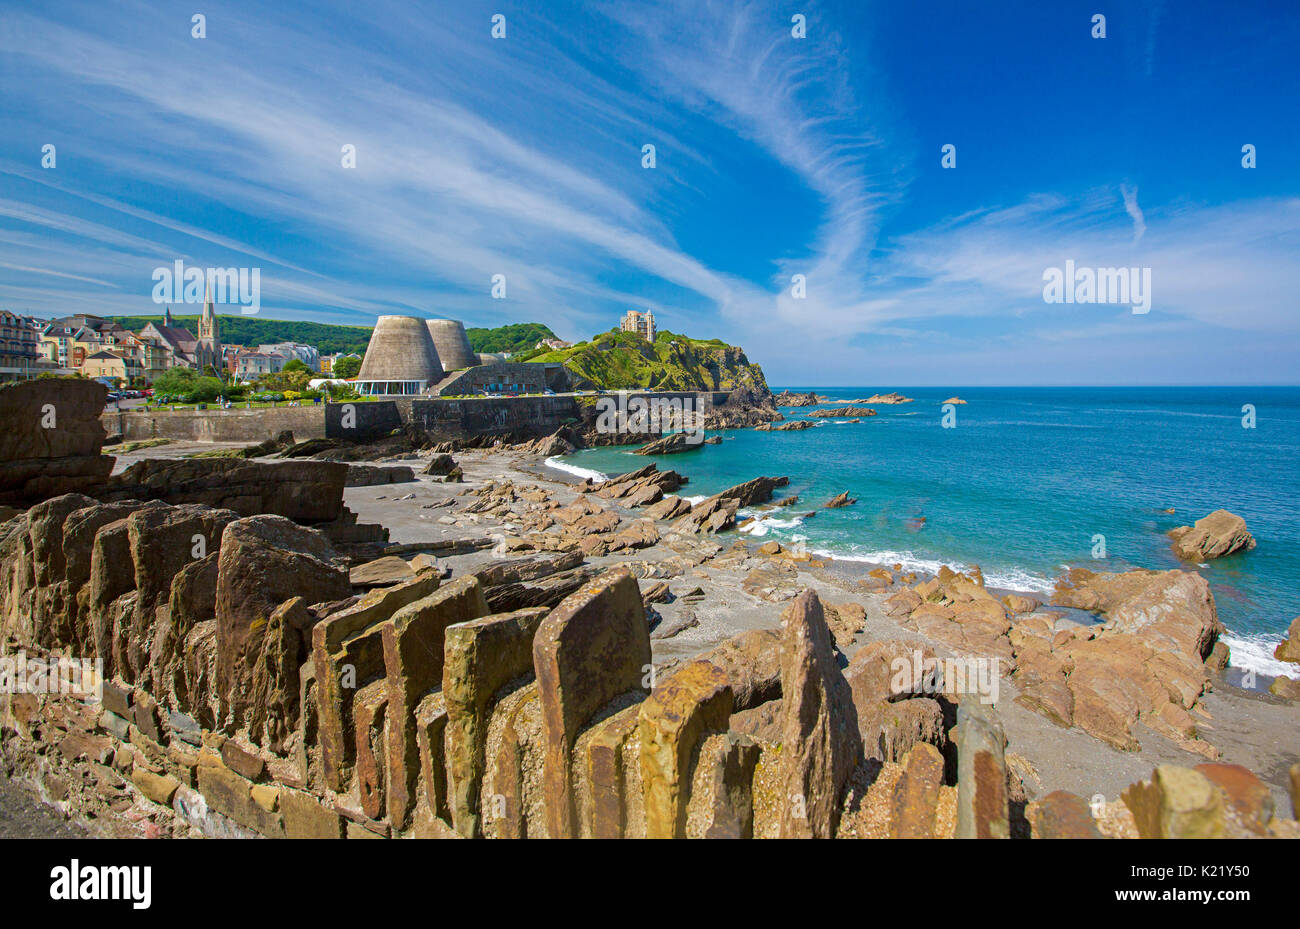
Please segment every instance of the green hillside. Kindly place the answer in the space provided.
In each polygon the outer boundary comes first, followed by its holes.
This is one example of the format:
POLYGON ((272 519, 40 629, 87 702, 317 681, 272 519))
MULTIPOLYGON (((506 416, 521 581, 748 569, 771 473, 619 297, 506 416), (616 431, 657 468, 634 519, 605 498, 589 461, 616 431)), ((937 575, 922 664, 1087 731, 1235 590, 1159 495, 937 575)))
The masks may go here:
MULTIPOLYGON (((238 315, 218 315, 220 338, 224 344, 255 345, 291 341, 313 345, 323 354, 332 354, 340 352, 364 354, 372 331, 371 327, 334 325, 302 320, 278 320, 238 315)), ((108 318, 135 332, 142 330, 147 323, 161 323, 161 316, 118 316, 108 318)), ((173 320, 196 334, 199 317, 174 315, 173 320)))
MULTIPOLYGON (((349 353, 364 355, 373 327, 335 325, 302 320, 279 320, 237 315, 218 315, 221 339, 225 344, 255 345, 292 341, 316 346, 322 354, 349 353)), ((557 337, 548 326, 538 323, 520 323, 494 328, 467 328, 467 334, 475 352, 504 352, 519 353, 533 351, 540 340, 557 337)), ((108 318, 135 332, 141 331, 149 322, 161 323, 161 316, 117 316, 108 318)), ((199 317, 175 315, 172 319, 192 332, 197 332, 199 317)))
POLYGON ((769 392, 761 367, 749 362, 742 349, 728 345, 720 340, 697 340, 666 331, 660 331, 653 345, 634 333, 612 330, 569 349, 538 354, 528 360, 536 362, 563 362, 573 377, 578 389, 730 390, 746 386, 762 394, 769 392))
POLYGON ((467 333, 471 346, 475 352, 488 353, 497 353, 506 352, 517 354, 533 351, 540 340, 558 338, 549 327, 540 323, 521 323, 492 328, 467 328, 467 333))

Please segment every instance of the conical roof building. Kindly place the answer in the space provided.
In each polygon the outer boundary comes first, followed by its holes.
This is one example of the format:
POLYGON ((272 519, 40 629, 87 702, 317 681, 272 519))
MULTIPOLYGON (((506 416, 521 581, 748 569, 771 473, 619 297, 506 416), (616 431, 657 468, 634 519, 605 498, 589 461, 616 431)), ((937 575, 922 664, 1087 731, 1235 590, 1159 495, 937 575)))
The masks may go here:
POLYGON ((419 394, 442 379, 443 371, 438 352, 423 318, 402 316, 380 316, 377 321, 359 372, 354 384, 359 393, 370 395, 379 394, 419 394))
POLYGON ((447 319, 426 319, 427 328, 445 370, 452 371, 477 366, 480 362, 471 346, 463 324, 459 321, 447 319))

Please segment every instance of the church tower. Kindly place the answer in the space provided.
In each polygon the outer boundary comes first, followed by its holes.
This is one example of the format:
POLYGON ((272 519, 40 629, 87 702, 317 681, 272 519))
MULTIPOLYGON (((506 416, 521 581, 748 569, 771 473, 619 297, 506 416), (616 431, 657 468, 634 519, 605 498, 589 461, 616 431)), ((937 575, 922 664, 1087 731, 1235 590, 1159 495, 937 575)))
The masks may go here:
POLYGON ((198 326, 198 340, 199 366, 201 371, 209 364, 220 374, 223 364, 223 352, 219 334, 219 326, 211 297, 210 285, 205 291, 205 300, 198 326))

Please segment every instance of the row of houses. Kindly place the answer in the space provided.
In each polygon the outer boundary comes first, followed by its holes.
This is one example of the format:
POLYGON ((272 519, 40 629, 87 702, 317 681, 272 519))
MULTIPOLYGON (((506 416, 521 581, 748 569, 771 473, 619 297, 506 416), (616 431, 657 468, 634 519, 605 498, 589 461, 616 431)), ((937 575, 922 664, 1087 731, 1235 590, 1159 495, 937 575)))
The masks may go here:
POLYGON ((47 321, 0 310, 0 381, 28 379, 44 373, 65 374, 77 372, 92 378, 105 378, 123 385, 148 385, 170 368, 185 367, 204 373, 221 373, 240 381, 251 381, 260 375, 278 373, 290 360, 300 360, 311 370, 329 375, 339 355, 322 356, 315 346, 292 342, 247 346, 222 343, 215 309, 210 299, 205 301, 197 335, 176 322, 168 307, 161 321, 148 323, 140 332, 133 332, 111 320, 89 314, 77 314, 47 321))

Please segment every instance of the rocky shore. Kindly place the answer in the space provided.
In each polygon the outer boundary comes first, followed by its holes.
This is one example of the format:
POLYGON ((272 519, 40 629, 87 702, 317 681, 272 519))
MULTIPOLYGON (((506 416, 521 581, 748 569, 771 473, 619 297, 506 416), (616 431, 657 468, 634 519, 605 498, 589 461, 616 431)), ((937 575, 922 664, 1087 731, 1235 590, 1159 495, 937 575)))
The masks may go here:
POLYGON ((1296 702, 1229 686, 1214 599, 1201 576, 1189 571, 1070 572, 1045 605, 1024 592, 989 590, 977 568, 918 576, 895 566, 851 565, 743 537, 746 513, 796 501, 779 497, 787 476, 759 474, 704 499, 687 499, 689 474, 650 465, 603 482, 581 481, 544 464, 567 440, 562 434, 509 448, 467 450, 405 440, 312 451, 347 461, 294 460, 295 443, 245 450, 159 444, 119 455, 102 496, 70 492, 46 499, 0 524, 0 624, 4 657, 91 656, 103 663, 102 703, 51 692, 0 695, 2 767, 97 835, 393 837, 411 836, 972 837, 1300 836, 1296 702))

